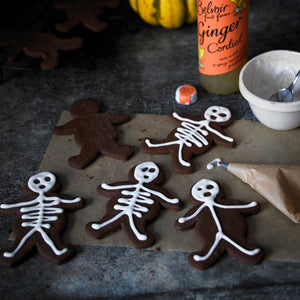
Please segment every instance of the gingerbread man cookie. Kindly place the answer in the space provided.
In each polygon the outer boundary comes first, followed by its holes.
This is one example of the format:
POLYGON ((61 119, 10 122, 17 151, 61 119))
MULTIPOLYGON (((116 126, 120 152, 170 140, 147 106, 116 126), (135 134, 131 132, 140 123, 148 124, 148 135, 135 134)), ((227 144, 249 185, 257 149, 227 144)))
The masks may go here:
POLYGON ((41 68, 44 70, 50 70, 54 69, 58 66, 59 56, 59 51, 61 50, 66 51, 75 50, 82 47, 83 41, 81 37, 75 37, 68 39, 63 39, 58 37, 53 34, 49 33, 37 32, 31 30, 23 32, 19 32, 11 30, 4 30, 0 32, 0 46, 8 46, 8 62, 13 62, 22 51, 26 54, 31 57, 40 58, 44 61, 41 64, 41 68))
POLYGON ((104 14, 105 8, 115 8, 119 6, 120 2, 117 0, 75 0, 70 3, 65 3, 55 2, 55 7, 58 9, 63 9, 65 12, 68 18, 64 23, 58 24, 56 25, 56 29, 60 31, 66 32, 81 23, 87 28, 95 32, 98 32, 103 30, 107 27, 107 23, 99 20, 99 17, 104 14))
POLYGON ((216 182, 206 179, 202 179, 195 184, 191 190, 191 197, 192 201, 195 205, 182 217, 175 222, 175 228, 179 230, 187 230, 195 227, 195 233, 198 239, 203 243, 202 251, 189 254, 188 262, 194 267, 202 270, 208 268, 217 261, 225 251, 232 256, 249 264, 258 264, 264 255, 263 249, 248 243, 245 237, 247 230, 247 224, 244 215, 252 215, 258 213, 260 207, 257 202, 252 202, 247 204, 241 201, 226 199, 224 193, 220 192, 219 186, 216 182))
POLYGON ((115 124, 122 124, 128 122, 131 117, 127 114, 108 114, 98 113, 99 109, 99 105, 94 101, 87 99, 80 99, 73 104, 70 109, 70 112, 74 119, 64 125, 55 127, 53 132, 57 135, 69 135, 74 134, 75 140, 78 145, 81 149, 80 154, 69 158, 69 165, 74 168, 78 169, 82 169, 89 165, 100 153, 107 156, 125 161, 132 155, 134 150, 132 146, 120 145, 117 142, 118 132, 114 125, 115 124))
POLYGON ((104 196, 111 197, 107 204, 106 213, 99 222, 89 222, 86 226, 86 232, 91 236, 95 238, 101 238, 106 234, 111 232, 121 227, 135 248, 147 248, 154 244, 154 236, 150 233, 146 231, 146 222, 151 221, 158 215, 161 205, 166 208, 177 211, 181 209, 182 205, 181 201, 171 196, 165 189, 160 186, 164 179, 164 172, 159 166, 152 162, 145 162, 136 166, 129 171, 129 181, 116 183, 109 185, 104 183, 98 187, 99 194, 104 196))
POLYGON ((73 249, 69 246, 65 245, 61 240, 61 234, 66 224, 66 219, 64 216, 64 209, 71 210, 76 210, 84 207, 84 201, 78 197, 73 199, 61 194, 56 193, 59 187, 55 175, 49 172, 42 172, 30 177, 25 188, 25 192, 29 195, 12 204, 1 204, 0 209, 0 214, 14 217, 15 221, 13 225, 13 234, 15 238, 13 250, 9 251, 0 252, 0 263, 7 266, 11 266, 17 263, 27 255, 35 246, 40 254, 47 260, 53 263, 58 264, 63 263, 72 257, 74 253, 73 249))
POLYGON ((235 147, 235 141, 233 138, 226 136, 222 128, 228 126, 232 121, 232 117, 231 112, 227 108, 219 106, 211 106, 202 113, 202 118, 182 117, 176 113, 170 114, 171 121, 175 123, 178 127, 171 131, 165 140, 157 141, 151 140, 147 138, 142 141, 142 152, 150 154, 171 154, 174 168, 177 173, 192 173, 194 170, 194 166, 191 161, 192 156, 200 155, 209 149, 214 143, 221 146, 228 147, 235 147))

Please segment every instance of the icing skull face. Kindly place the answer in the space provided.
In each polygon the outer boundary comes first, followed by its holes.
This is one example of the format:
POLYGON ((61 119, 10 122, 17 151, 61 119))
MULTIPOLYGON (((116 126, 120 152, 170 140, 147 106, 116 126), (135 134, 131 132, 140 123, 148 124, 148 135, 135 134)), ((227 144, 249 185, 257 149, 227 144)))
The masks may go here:
POLYGON ((192 196, 197 200, 205 202, 211 200, 215 199, 219 192, 219 187, 217 183, 213 181, 205 179, 202 179, 195 184, 192 189, 192 196))
POLYGON ((54 175, 52 173, 46 172, 42 172, 30 177, 30 178, 28 182, 28 186, 32 191, 40 194, 43 193, 47 192, 53 188, 55 184, 56 180, 54 175))
POLYGON ((227 122, 231 117, 231 112, 226 107, 218 106, 210 106, 205 112, 204 116, 206 120, 216 122, 227 122))
POLYGON ((152 162, 146 162, 137 166, 134 172, 134 177, 139 181, 145 182, 148 183, 152 181, 158 177, 159 173, 159 169, 157 165, 152 162))

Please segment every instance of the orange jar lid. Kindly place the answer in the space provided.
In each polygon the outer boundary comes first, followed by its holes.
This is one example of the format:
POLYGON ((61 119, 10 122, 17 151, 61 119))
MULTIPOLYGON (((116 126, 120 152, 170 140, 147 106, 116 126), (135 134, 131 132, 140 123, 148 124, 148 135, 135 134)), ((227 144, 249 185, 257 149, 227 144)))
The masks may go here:
POLYGON ((177 103, 186 105, 190 105, 196 102, 197 100, 197 91, 195 87, 191 85, 182 85, 177 88, 175 95, 175 99, 177 103))

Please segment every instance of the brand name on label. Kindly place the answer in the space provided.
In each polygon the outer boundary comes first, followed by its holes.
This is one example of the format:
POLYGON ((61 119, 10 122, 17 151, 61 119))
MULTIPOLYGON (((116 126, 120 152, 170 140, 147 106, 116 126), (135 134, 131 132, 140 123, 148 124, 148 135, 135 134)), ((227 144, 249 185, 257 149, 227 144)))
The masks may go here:
POLYGON ((213 4, 211 0, 207 5, 208 6, 204 6, 202 1, 200 0, 198 0, 197 3, 198 16, 202 16, 206 19, 205 20, 208 18, 212 18, 216 17, 218 21, 218 19, 226 14, 228 10, 226 9, 231 6, 227 4, 221 4, 220 6, 214 5, 213 4))
POLYGON ((212 28, 209 25, 205 28, 205 23, 208 17, 212 19, 215 18, 218 20, 222 17, 231 13, 226 14, 226 11, 229 6, 227 4, 219 6, 213 5, 211 1, 209 2, 207 6, 203 6, 203 2, 199 0, 198 3, 198 15, 201 16, 203 21, 199 21, 198 28, 204 28, 198 32, 200 46, 204 43, 206 37, 211 38, 209 37, 214 37, 218 38, 218 43, 224 43, 228 35, 228 33, 233 32, 238 29, 241 18, 240 16, 237 21, 225 26, 218 28, 212 28))

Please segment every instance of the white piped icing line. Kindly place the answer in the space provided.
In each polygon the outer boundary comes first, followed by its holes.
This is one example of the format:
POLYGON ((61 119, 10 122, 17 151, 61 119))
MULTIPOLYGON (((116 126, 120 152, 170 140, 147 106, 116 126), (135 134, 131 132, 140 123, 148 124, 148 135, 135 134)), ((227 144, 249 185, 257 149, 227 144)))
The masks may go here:
POLYGON ((150 197, 154 195, 170 203, 174 204, 179 203, 179 199, 175 198, 171 199, 167 197, 163 194, 157 191, 147 188, 142 184, 151 182, 158 177, 159 173, 159 168, 155 163, 151 162, 140 163, 135 169, 134 174, 135 179, 138 180, 138 183, 134 184, 111 186, 105 183, 101 185, 102 188, 108 190, 122 190, 121 194, 129 197, 123 198, 119 198, 117 201, 119 204, 114 205, 114 210, 119 212, 112 218, 102 223, 94 223, 90 226, 95 230, 98 230, 114 222, 124 215, 127 215, 131 229, 134 233, 138 240, 143 241, 147 240, 147 235, 140 233, 136 227, 133 216, 138 218, 142 218, 143 214, 149 211, 148 207, 144 206, 144 204, 152 205, 155 201, 150 197))
POLYGON ((157 147, 173 145, 179 145, 178 156, 178 161, 184 166, 189 167, 191 164, 183 159, 182 154, 183 148, 184 146, 191 147, 195 145, 200 148, 208 145, 208 141, 206 137, 209 135, 209 132, 212 133, 229 142, 233 142, 235 140, 232 138, 224 135, 210 126, 210 122, 224 122, 228 121, 231 117, 231 113, 227 108, 219 106, 210 106, 206 111, 204 115, 205 120, 195 121, 191 119, 187 118, 180 117, 177 113, 173 112, 173 117, 181 121, 181 126, 177 127, 177 131, 174 135, 178 140, 168 142, 155 144, 151 143, 149 139, 146 139, 145 142, 148 147, 157 147))
POLYGON ((182 224, 192 219, 196 218, 201 211, 206 207, 210 210, 218 231, 217 231, 214 242, 207 254, 204 256, 196 255, 192 256, 195 261, 203 261, 209 258, 212 254, 221 240, 223 239, 234 246, 240 251, 248 255, 252 256, 258 253, 261 250, 258 248, 251 250, 246 249, 235 242, 225 234, 223 232, 221 224, 216 214, 214 207, 217 207, 225 209, 240 209, 252 207, 256 206, 258 202, 252 202, 248 204, 242 205, 223 205, 215 202, 214 199, 218 195, 219 191, 219 187, 217 183, 213 181, 205 179, 202 179, 195 184, 192 188, 192 194, 193 198, 204 203, 193 213, 189 216, 179 218, 178 222, 182 224))
POLYGON ((214 167, 214 163, 216 163, 219 168, 221 160, 220 158, 217 158, 213 160, 207 164, 207 168, 208 170, 212 170, 214 167))
POLYGON ((24 222, 20 223, 22 227, 30 227, 32 228, 22 239, 13 252, 4 252, 2 256, 9 258, 14 257, 26 242, 34 233, 39 232, 45 241, 56 255, 61 255, 68 251, 67 247, 61 250, 57 249, 54 243, 44 229, 51 229, 51 222, 55 222, 59 218, 59 214, 63 213, 63 209, 56 206, 62 203, 75 203, 81 201, 81 198, 76 198, 72 200, 62 199, 58 197, 49 197, 44 194, 50 190, 55 186, 56 178, 51 172, 42 172, 31 177, 28 182, 28 186, 30 190, 39 194, 36 198, 30 201, 27 201, 14 204, 2 204, 0 209, 6 209, 20 207, 21 217, 24 222))

